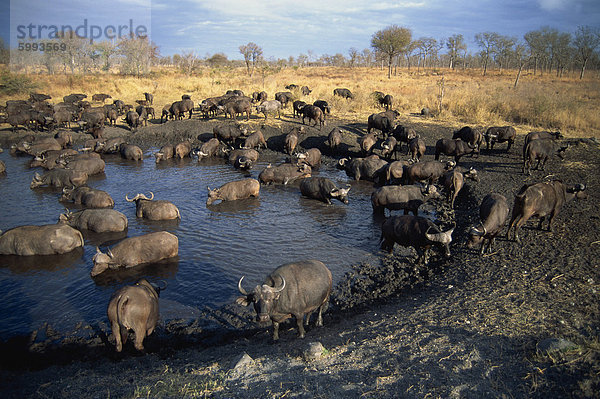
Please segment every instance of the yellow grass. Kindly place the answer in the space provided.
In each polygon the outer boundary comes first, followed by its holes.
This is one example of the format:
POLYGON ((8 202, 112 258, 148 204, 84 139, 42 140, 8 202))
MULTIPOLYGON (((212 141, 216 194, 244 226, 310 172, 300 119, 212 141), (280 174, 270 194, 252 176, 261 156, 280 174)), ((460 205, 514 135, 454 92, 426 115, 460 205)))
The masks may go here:
MULTIPOLYGON (((296 96, 307 102, 322 99, 329 102, 336 117, 364 123, 370 113, 379 112, 371 94, 375 90, 394 95, 394 107, 405 117, 412 113, 417 113, 426 106, 436 113, 429 121, 452 126, 469 125, 487 126, 512 124, 521 133, 531 130, 558 130, 570 137, 600 137, 600 82, 590 73, 588 78, 580 80, 575 77, 557 78, 552 74, 541 76, 523 72, 517 89, 513 88, 516 71, 491 71, 484 78, 478 70, 462 71, 438 70, 398 70, 398 74, 387 80, 386 71, 375 68, 312 67, 308 68, 289 68, 270 72, 265 77, 257 70, 251 79, 243 68, 204 69, 190 77, 168 68, 155 69, 151 76, 141 79, 110 74, 76 75, 51 75, 33 74, 28 76, 40 87, 40 91, 51 95, 56 103, 66 94, 77 92, 86 93, 90 99, 93 93, 107 93, 130 104, 143 97, 142 92, 153 92, 157 111, 165 105, 181 98, 181 94, 190 94, 193 100, 198 101, 208 97, 222 95, 227 89, 241 89, 248 95, 254 91, 266 90, 271 100, 275 92, 285 91, 284 86, 291 83, 308 86, 314 91, 306 98, 295 92, 296 96), (349 88, 356 98, 350 101, 333 96, 333 89, 339 87, 349 88), (444 88, 444 94, 441 112, 438 112, 442 76, 444 88)), ((0 97, 0 102, 25 96, 0 97)))

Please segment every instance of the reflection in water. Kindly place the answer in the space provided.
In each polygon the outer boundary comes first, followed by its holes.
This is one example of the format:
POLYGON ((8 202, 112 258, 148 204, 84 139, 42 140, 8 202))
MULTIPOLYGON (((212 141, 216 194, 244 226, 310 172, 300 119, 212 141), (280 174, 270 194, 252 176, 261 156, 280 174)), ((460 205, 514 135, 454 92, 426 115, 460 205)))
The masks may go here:
POLYGON ((79 247, 68 253, 60 255, 23 256, 9 255, 0 255, 0 268, 6 268, 13 273, 20 274, 25 274, 43 271, 50 272, 54 272, 73 267, 82 257, 84 253, 83 248, 79 247))

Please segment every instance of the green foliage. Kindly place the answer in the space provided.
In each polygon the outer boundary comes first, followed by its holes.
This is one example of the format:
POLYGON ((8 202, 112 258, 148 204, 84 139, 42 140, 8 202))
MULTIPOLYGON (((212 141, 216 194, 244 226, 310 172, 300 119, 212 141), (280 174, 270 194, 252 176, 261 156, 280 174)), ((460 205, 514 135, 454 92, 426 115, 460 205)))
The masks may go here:
POLYGON ((13 74, 8 71, 3 71, 0 75, 0 93, 5 95, 24 94, 28 94, 38 88, 39 86, 26 76, 17 74, 13 74))

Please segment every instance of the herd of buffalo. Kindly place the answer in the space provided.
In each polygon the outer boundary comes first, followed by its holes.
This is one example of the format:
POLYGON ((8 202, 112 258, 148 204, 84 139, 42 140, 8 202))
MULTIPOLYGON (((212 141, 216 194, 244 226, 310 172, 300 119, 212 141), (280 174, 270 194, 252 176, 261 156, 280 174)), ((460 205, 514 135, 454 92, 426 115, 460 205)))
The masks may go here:
MULTIPOLYGON (((70 94, 57 104, 49 104, 50 96, 34 92, 28 100, 9 101, 0 111, 3 120, 15 129, 20 126, 56 134, 31 134, 11 146, 11 154, 31 156, 30 167, 44 168, 44 174, 36 173, 29 187, 49 186, 63 190, 59 200, 80 205, 83 210, 61 214, 56 225, 14 227, 0 234, 0 255, 22 256, 63 254, 85 245, 81 231, 120 232, 127 230, 128 221, 124 214, 114 209, 114 202, 109 193, 86 186, 88 177, 104 171, 104 154, 117 154, 136 163, 144 159, 143 150, 120 137, 107 139, 103 137, 105 124, 115 124, 120 117, 134 131, 155 117, 153 94, 147 92, 135 107, 115 99, 111 105, 103 105, 110 95, 95 93, 90 104, 83 94, 70 94), (78 151, 72 148, 73 143, 71 124, 93 136, 78 151)), ((465 156, 479 157, 485 140, 486 150, 505 142, 509 152, 517 135, 512 126, 491 127, 484 131, 466 126, 435 143, 435 159, 424 160, 427 145, 415 130, 397 123, 398 112, 392 109, 393 97, 376 91, 373 98, 386 110, 369 116, 365 133, 358 137, 359 154, 351 159, 341 148, 343 135, 354 134, 335 127, 329 133, 322 149, 337 160, 337 166, 353 179, 373 181, 375 187, 371 195, 373 212, 382 216, 380 247, 391 253, 395 244, 416 249, 418 262, 427 264, 432 246, 448 257, 454 227, 444 230, 429 219, 418 215, 419 207, 430 199, 440 199, 444 192, 449 207, 454 207, 457 196, 467 179, 479 181, 477 170, 459 167, 460 159, 465 156), (385 209, 404 212, 385 218, 385 209), (442 155, 453 159, 440 160, 442 155)), ((173 158, 195 157, 199 160, 210 157, 225 157, 234 168, 248 170, 256 164, 262 148, 269 148, 260 129, 250 132, 249 125, 235 121, 239 114, 249 119, 253 111, 265 115, 280 114, 290 104, 296 116, 321 130, 332 109, 324 99, 308 104, 298 98, 311 92, 307 86, 290 85, 269 100, 266 92, 255 92, 249 98, 240 90, 231 90, 222 96, 207 98, 195 106, 189 95, 163 107, 159 123, 193 116, 194 111, 207 120, 224 114, 225 120, 214 127, 212 138, 195 146, 192 139, 164 146, 154 154, 156 163, 173 158)), ((273 321, 273 339, 278 340, 278 324, 292 316, 296 317, 300 338, 313 312, 318 311, 316 325, 322 325, 322 313, 327 307, 332 287, 332 274, 318 259, 283 264, 251 291, 244 290, 241 277, 238 286, 241 295, 236 302, 242 305, 254 304, 258 322, 273 321)), ((206 207, 217 201, 232 201, 259 196, 261 184, 297 184, 302 195, 329 204, 333 198, 347 204, 351 185, 339 187, 330 179, 311 175, 320 166, 322 153, 319 148, 298 148, 300 138, 310 129, 296 125, 286 133, 282 148, 269 149, 289 154, 288 162, 273 166, 269 164, 258 176, 229 182, 216 189, 208 188, 206 207)), ((127 339, 129 330, 135 331, 135 348, 143 351, 143 339, 155 329, 158 318, 158 294, 163 288, 142 278, 133 286, 125 286, 113 294, 107 310, 118 352, 127 339)), ((568 185, 556 179, 523 186, 515 196, 506 237, 512 229, 515 241, 519 242, 519 228, 531 217, 539 217, 539 228, 548 217, 548 230, 564 203, 574 198, 586 198, 585 184, 568 185)), ((104 254, 97 249, 90 276, 96 276, 110 269, 126 268, 172 258, 178 255, 178 237, 168 232, 160 231, 121 240, 104 254)), ((468 247, 491 252, 495 237, 502 232, 510 214, 507 197, 492 192, 483 197, 479 210, 479 222, 468 230, 468 247)), ((526 135, 522 153, 524 174, 529 174, 533 164, 542 170, 548 158, 565 150, 560 132, 532 132, 526 135)), ((178 220, 182 217, 177 206, 170 201, 139 193, 126 201, 135 203, 137 217, 149 220, 178 220)), ((348 89, 337 88, 333 93, 351 102, 354 97, 348 89)), ((9 173, 3 164, 0 160, 0 173, 9 173)))

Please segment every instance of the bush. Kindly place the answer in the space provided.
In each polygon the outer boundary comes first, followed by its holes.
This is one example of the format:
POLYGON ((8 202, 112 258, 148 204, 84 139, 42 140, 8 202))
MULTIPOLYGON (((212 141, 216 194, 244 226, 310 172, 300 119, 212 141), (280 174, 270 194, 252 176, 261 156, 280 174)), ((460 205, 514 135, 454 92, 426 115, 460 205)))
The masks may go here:
POLYGON ((0 94, 8 95, 21 94, 28 94, 38 88, 38 85, 32 81, 32 80, 25 76, 11 73, 7 71, 3 71, 0 76, 0 94))

